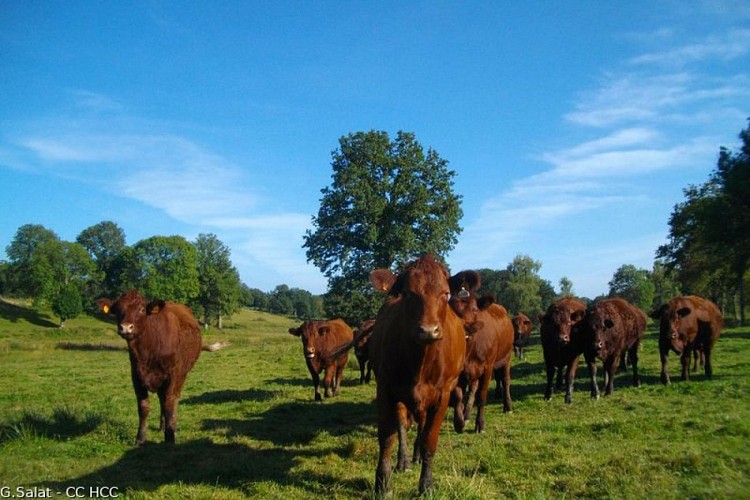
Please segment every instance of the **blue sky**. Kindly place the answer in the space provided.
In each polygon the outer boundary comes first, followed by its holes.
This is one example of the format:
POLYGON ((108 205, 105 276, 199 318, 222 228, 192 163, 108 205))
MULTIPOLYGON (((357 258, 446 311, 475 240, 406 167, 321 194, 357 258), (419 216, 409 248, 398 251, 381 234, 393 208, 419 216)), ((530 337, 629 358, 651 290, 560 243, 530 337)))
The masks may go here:
POLYGON ((471 268, 503 269, 520 253, 542 262, 541 276, 556 285, 566 275, 579 295, 592 297, 606 292, 614 271, 624 263, 651 269, 656 248, 667 240, 669 215, 686 185, 705 182, 722 145, 736 150, 750 114, 750 4, 744 1, 522 2, 224 2, 0 1, 0 248, 4 249, 22 224, 42 224, 70 242, 85 228, 112 219, 125 231, 129 245, 154 235, 181 235, 191 240, 201 233, 214 233, 231 248, 233 261, 247 285, 267 291, 282 283, 322 294, 327 282, 306 259, 301 240, 319 206, 320 190, 331 183, 331 155, 342 135, 361 130, 412 131, 423 146, 434 148, 456 173, 454 190, 463 196, 463 234, 447 259, 452 271, 471 268))

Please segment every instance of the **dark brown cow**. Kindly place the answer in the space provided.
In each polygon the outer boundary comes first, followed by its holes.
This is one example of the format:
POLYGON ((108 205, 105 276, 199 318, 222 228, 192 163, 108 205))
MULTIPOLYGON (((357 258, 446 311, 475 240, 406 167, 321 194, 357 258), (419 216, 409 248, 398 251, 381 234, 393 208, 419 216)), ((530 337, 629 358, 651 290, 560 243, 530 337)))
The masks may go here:
POLYGON ((684 296, 674 298, 649 314, 652 318, 660 321, 660 329, 659 346, 661 362, 661 382, 668 385, 670 381, 667 369, 667 359, 670 349, 681 355, 682 371, 682 380, 688 380, 691 350, 697 353, 704 359, 703 363, 706 377, 712 378, 712 367, 711 356, 713 348, 723 327, 723 319, 720 309, 712 302, 697 296, 684 296))
POLYGON ((358 363, 360 371, 360 384, 370 383, 372 367, 370 362, 369 349, 369 341, 376 320, 364 320, 355 331, 355 339, 354 350, 358 363))
POLYGON ((646 315, 639 308, 620 298, 613 298, 599 301, 589 308, 584 319, 578 327, 584 336, 585 348, 590 352, 587 361, 592 361, 589 365, 592 397, 599 398, 599 391, 596 379, 596 365, 594 361, 596 356, 603 361, 603 365, 605 385, 605 395, 610 395, 613 390, 614 375, 626 353, 633 368, 633 386, 640 387, 640 381, 638 373, 638 351, 643 338, 646 325, 646 315))
POLYGON ((391 468, 391 452, 397 433, 399 438, 399 457, 397 469, 401 470, 407 467, 405 436, 408 418, 412 415, 418 427, 415 449, 420 454, 415 458, 422 462, 418 491, 423 494, 433 483, 431 466, 438 442, 440 427, 450 401, 450 395, 463 368, 465 345, 463 324, 448 304, 450 293, 447 270, 435 257, 428 255, 411 262, 397 276, 386 269, 373 270, 369 279, 377 290, 388 292, 389 297, 378 314, 370 342, 370 356, 377 379, 377 400, 379 455, 375 478, 375 492, 379 497, 390 490, 391 468))
POLYGON ((148 304, 143 296, 131 290, 115 301, 105 298, 97 299, 97 305, 102 311, 116 316, 119 335, 127 341, 131 365, 131 376, 138 404, 139 424, 135 445, 142 445, 146 440, 146 422, 149 411, 149 391, 158 393, 161 411, 161 426, 164 430, 165 443, 174 443, 177 405, 186 377, 198 358, 201 350, 216 350, 218 344, 202 347, 200 328, 188 307, 174 302, 156 301, 148 304))
POLYGON ((529 345, 530 337, 533 329, 533 325, 529 317, 522 313, 519 313, 511 319, 514 331, 514 337, 513 346, 516 357, 523 359, 525 359, 524 352, 525 348, 529 345))
POLYGON ((573 326, 584 318, 587 306, 581 301, 572 297, 564 297, 551 304, 544 315, 540 317, 540 332, 547 378, 544 400, 550 400, 553 392, 553 379, 556 368, 558 372, 557 382, 559 388, 562 384, 562 369, 567 366, 565 403, 571 404, 574 381, 580 354, 584 351, 580 336, 576 335, 573 326))
POLYGON ((486 297, 478 301, 475 291, 481 286, 480 275, 474 271, 463 271, 450 278, 451 296, 450 305, 463 321, 466 334, 466 353, 464 367, 454 394, 454 427, 457 432, 462 432, 476 401, 477 409, 475 432, 482 433, 485 427, 485 408, 489 386, 496 368, 502 373, 504 392, 504 412, 512 411, 512 404, 510 396, 510 361, 513 339, 513 328, 506 310, 501 306, 494 304, 492 298, 486 297))
POLYGON ((313 381, 316 401, 322 400, 319 388, 320 384, 320 373, 325 370, 325 374, 323 383, 325 397, 338 396, 340 389, 340 385, 348 358, 348 353, 344 351, 341 355, 331 356, 335 349, 353 340, 353 331, 342 319, 336 319, 328 321, 306 321, 298 328, 290 328, 289 333, 301 338, 305 360, 313 381))

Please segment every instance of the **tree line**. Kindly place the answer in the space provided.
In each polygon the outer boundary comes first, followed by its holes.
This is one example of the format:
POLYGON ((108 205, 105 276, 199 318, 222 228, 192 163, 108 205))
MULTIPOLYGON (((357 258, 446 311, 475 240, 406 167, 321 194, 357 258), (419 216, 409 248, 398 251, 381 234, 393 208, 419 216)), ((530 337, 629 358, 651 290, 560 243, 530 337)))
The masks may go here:
MULTIPOLYGON (((109 220, 83 230, 73 242, 61 241, 54 232, 40 225, 30 224, 20 227, 6 250, 8 261, 0 262, 0 294, 33 298, 36 304, 48 304, 63 321, 83 310, 91 310, 97 296, 116 296, 133 287, 148 297, 187 303, 206 324, 221 325, 221 321, 244 306, 301 319, 340 317, 352 325, 376 316, 384 298, 372 290, 368 280, 370 270, 381 267, 395 269, 428 251, 442 257, 454 248, 461 230, 461 196, 452 191, 455 173, 433 148, 426 151, 411 132, 399 132, 393 140, 385 131, 355 132, 339 139, 339 147, 332 154, 332 184, 322 189, 321 206, 303 240, 307 257, 328 279, 328 291, 321 296, 282 284, 268 293, 241 283, 237 269, 231 264, 230 251, 214 234, 200 234, 193 243, 180 236, 153 236, 128 247, 123 230, 109 220)), ((717 167, 703 185, 684 188, 685 200, 675 206, 669 220, 669 242, 657 249, 651 271, 625 263, 612 275, 607 296, 619 296, 647 311, 680 294, 700 294, 719 304, 725 314, 745 320, 745 297, 750 249, 750 125, 738 135, 743 142, 739 152, 721 147, 717 167)), ((542 264, 525 255, 518 255, 503 270, 481 269, 482 293, 490 293, 513 314, 523 312, 534 320, 559 296, 574 295, 573 284, 567 277, 561 278, 558 289, 538 275, 542 264)))

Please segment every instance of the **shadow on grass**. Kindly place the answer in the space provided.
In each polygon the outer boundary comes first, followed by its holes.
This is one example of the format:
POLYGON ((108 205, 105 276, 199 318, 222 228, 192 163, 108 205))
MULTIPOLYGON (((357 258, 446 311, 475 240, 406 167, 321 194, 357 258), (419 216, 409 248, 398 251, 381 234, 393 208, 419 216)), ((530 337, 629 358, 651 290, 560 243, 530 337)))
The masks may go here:
POLYGON ((92 472, 63 482, 40 485, 62 491, 69 487, 88 487, 100 485, 118 488, 121 494, 128 489, 141 492, 153 492, 163 485, 201 485, 209 487, 222 487, 244 490, 246 494, 251 483, 268 481, 283 485, 303 485, 288 473, 294 465, 297 457, 322 453, 307 451, 292 451, 277 449, 254 450, 244 445, 236 444, 216 444, 207 439, 200 439, 182 444, 168 445, 161 443, 148 443, 141 447, 128 450, 114 463, 92 472))
POLYGON ((249 389, 245 390, 225 390, 209 392, 181 400, 180 405, 203 404, 218 404, 234 402, 251 401, 266 401, 274 398, 278 393, 273 391, 258 389, 249 389))
POLYGON ((61 342, 56 345, 56 349, 64 350, 83 351, 128 351, 127 346, 117 346, 102 344, 83 343, 61 342))
POLYGON ((206 419, 203 423, 203 430, 223 433, 228 436, 246 436, 256 440, 267 441, 279 446, 300 445, 307 445, 323 432, 333 436, 345 435, 355 431, 370 432, 376 424, 376 407, 372 403, 332 402, 328 400, 322 404, 314 402, 290 402, 277 405, 264 413, 248 415, 246 419, 206 419))
POLYGON ((56 440, 63 441, 90 433, 100 425, 102 421, 98 415, 80 415, 66 409, 56 409, 51 416, 44 416, 28 413, 20 419, 7 423, 0 424, 0 444, 17 439, 23 439, 37 437, 44 437, 56 440))
POLYGON ((17 323, 22 320, 34 325, 45 327, 59 328, 59 323, 52 321, 48 315, 42 314, 32 309, 16 305, 6 301, 4 299, 0 299, 0 317, 8 320, 14 323, 17 323))

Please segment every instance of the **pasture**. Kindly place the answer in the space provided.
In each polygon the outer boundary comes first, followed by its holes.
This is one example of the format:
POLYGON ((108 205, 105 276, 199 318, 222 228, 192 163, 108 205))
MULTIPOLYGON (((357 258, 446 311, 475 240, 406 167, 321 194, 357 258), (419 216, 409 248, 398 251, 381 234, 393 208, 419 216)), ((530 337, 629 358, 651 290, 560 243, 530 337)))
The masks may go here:
MULTIPOLYGON (((134 448, 137 415, 125 342, 116 335, 114 323, 88 316, 68 321, 62 331, 53 317, 4 300, 0 302, 0 487, 52 488, 53 493, 71 487, 116 486, 122 498, 371 498, 377 454, 374 396, 375 382, 360 386, 355 356, 351 353, 340 396, 315 404, 312 383, 302 356, 301 341, 287 332, 299 321, 247 310, 226 321, 224 331, 209 330, 203 341, 229 340, 233 345, 215 353, 204 352, 186 381, 178 411, 177 445, 167 446, 158 428, 158 400, 152 394, 148 444, 134 448)), ((544 372, 537 328, 524 361, 512 360, 514 414, 503 414, 501 405, 491 396, 485 434, 475 435, 471 421, 462 435, 453 431, 451 409, 443 425, 434 465, 436 487, 427 498, 750 498, 750 328, 726 328, 716 346, 713 381, 698 372, 688 384, 679 380, 679 358, 670 354, 671 387, 660 385, 656 329, 650 326, 641 353, 642 388, 631 388, 630 374, 618 373, 613 396, 593 402, 589 397, 586 364, 580 368, 572 405, 566 406, 559 390, 550 402, 543 401, 544 372)), ((393 477, 394 498, 410 498, 416 494, 419 466, 393 477)))

